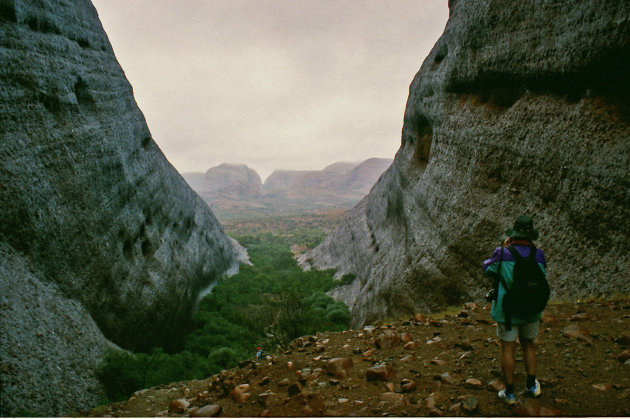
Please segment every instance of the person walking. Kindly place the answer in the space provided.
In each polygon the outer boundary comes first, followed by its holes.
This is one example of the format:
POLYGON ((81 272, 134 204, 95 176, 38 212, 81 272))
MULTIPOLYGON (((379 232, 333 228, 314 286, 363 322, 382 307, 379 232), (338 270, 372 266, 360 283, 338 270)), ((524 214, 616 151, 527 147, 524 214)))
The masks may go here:
POLYGON ((533 397, 538 397, 541 393, 541 386, 536 377, 536 351, 533 340, 537 336, 542 310, 549 297, 549 289, 545 278, 547 265, 543 251, 535 247, 534 242, 540 235, 534 228, 532 218, 525 215, 517 217, 512 228, 508 228, 505 232, 508 237, 502 245, 495 249, 491 257, 483 262, 484 275, 494 280, 493 294, 488 299, 492 299, 491 317, 497 322, 497 334, 502 342, 501 364, 506 388, 498 393, 498 397, 507 404, 515 404, 514 380, 516 340, 518 336, 523 353, 523 358, 527 374, 526 385, 526 393, 533 397), (542 276, 543 288, 546 287, 547 296, 537 297, 544 300, 544 304, 524 300, 532 297, 516 291, 521 283, 531 283, 530 278, 542 276), (518 279, 515 281, 515 267, 519 262, 518 279), (511 307, 519 305, 526 308, 519 310, 511 307), (520 280, 521 276, 526 276, 525 280, 520 280), (525 265, 529 262, 529 268, 525 265))

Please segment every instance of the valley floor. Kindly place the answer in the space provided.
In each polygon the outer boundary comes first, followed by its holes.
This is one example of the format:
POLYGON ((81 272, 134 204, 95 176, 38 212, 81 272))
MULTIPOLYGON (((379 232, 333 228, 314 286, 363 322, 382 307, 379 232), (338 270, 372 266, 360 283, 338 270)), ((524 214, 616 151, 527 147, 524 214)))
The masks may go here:
POLYGON ((513 406, 502 405, 495 394, 501 385, 500 348, 488 308, 469 303, 453 314, 431 318, 421 315, 406 321, 397 321, 339 333, 324 333, 296 340, 289 351, 273 355, 272 359, 244 361, 241 366, 206 379, 176 383, 136 392, 128 401, 99 407, 89 412, 81 412, 80 416, 114 417, 145 416, 211 416, 233 417, 284 416, 295 417, 316 416, 630 416, 630 300, 623 301, 551 304, 545 311, 537 341, 538 375, 543 392, 539 399, 532 399, 518 393, 524 384, 525 376, 522 356, 517 355, 517 404, 513 406), (380 380, 368 380, 365 372, 379 364, 387 364, 394 375, 380 380), (346 358, 345 368, 340 368, 333 358, 346 358))

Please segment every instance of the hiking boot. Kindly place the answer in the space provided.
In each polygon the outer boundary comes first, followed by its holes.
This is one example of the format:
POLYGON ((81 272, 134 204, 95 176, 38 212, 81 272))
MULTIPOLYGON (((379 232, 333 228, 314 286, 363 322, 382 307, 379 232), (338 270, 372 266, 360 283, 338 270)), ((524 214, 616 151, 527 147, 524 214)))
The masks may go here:
POLYGON ((541 387, 539 382, 536 378, 534 386, 527 388, 527 394, 532 397, 539 397, 541 393, 541 387))
POLYGON ((500 400, 509 405, 511 405, 515 403, 515 395, 513 394, 507 394, 505 390, 502 390, 498 392, 498 396, 500 400))

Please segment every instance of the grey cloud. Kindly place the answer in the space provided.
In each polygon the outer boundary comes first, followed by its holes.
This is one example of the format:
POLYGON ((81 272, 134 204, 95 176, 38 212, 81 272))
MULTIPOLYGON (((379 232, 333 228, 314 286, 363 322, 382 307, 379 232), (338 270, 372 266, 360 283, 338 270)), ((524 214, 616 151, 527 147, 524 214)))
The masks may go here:
POLYGON ((317 169, 335 161, 360 160, 374 156, 392 158, 400 143, 400 132, 409 83, 444 28, 448 13, 445 0, 388 1, 378 0, 190 0, 179 2, 167 0, 93 0, 121 64, 134 88, 135 95, 155 139, 171 162, 180 171, 202 171, 221 162, 242 162, 256 169, 264 179, 273 169, 317 169))

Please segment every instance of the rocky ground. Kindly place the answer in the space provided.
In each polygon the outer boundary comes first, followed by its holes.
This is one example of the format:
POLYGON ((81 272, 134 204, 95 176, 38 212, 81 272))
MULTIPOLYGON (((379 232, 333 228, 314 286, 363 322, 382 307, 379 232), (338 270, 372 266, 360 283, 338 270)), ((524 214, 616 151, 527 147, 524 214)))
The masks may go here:
MULTIPOLYGON (((538 376, 542 386, 542 396, 537 400, 518 394, 516 406, 503 405, 495 395, 502 387, 499 356, 500 346, 488 307, 469 303, 451 314, 429 317, 419 314, 409 320, 394 321, 340 333, 321 333, 295 340, 290 350, 270 356, 265 361, 247 360, 238 368, 224 371, 205 380, 175 383, 136 392, 128 401, 99 407, 78 415, 102 417, 141 416, 222 416, 226 417, 331 416, 630 416, 630 299, 616 301, 552 304, 546 309, 537 342, 538 354, 538 376)), ((518 392, 524 387, 525 376, 522 358, 519 352, 515 382, 518 392)))

